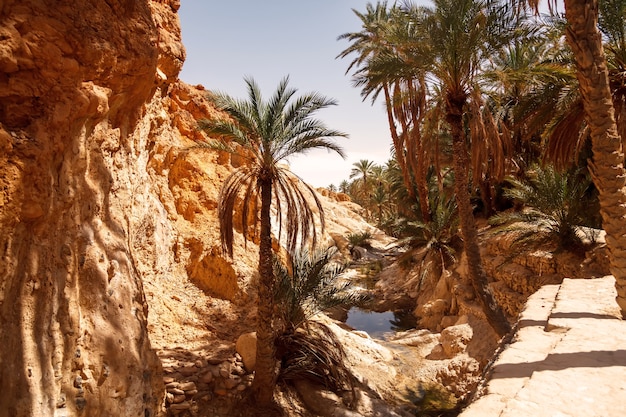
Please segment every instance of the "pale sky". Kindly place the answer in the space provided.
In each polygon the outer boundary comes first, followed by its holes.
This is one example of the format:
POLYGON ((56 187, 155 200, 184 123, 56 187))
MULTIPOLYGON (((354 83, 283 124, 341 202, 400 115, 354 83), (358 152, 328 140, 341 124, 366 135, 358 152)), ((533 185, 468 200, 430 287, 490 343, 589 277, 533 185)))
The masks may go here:
MULTIPOLYGON (((337 138, 347 155, 346 161, 335 153, 313 152, 290 161, 292 170, 307 182, 316 187, 325 187, 348 179, 353 164, 364 158, 383 165, 389 158, 391 140, 385 111, 381 100, 372 105, 369 98, 363 103, 359 89, 352 86, 351 74, 344 74, 352 58, 336 59, 337 55, 350 45, 347 40, 336 40, 343 33, 361 31, 361 22, 351 9, 364 13, 369 0, 182 0, 179 12, 183 41, 188 55, 179 78, 190 84, 202 84, 209 90, 217 90, 238 98, 248 98, 243 76, 253 76, 267 98, 274 92, 280 80, 286 75, 290 75, 290 86, 298 89, 299 94, 314 91, 337 100, 338 105, 320 111, 314 116, 325 122, 328 127, 348 133, 349 139, 337 138)), ((432 6, 429 0, 413 1, 417 4, 432 6)))
POLYGON ((329 127, 349 134, 349 139, 338 138, 337 142, 346 150, 347 157, 345 161, 336 153, 314 152, 290 161, 292 170, 314 187, 323 187, 349 179, 352 164, 362 159, 367 159, 383 165, 389 158, 391 140, 385 111, 380 101, 372 106, 370 98, 363 103, 359 89, 352 87, 351 76, 345 72, 351 60, 334 58, 350 44, 346 40, 338 41, 336 37, 347 32, 361 31, 360 21, 351 8, 365 13, 367 0, 251 0, 228 1, 206 0, 182 0, 179 13, 187 56, 180 79, 190 84, 203 84, 207 89, 221 91, 238 98, 248 98, 243 76, 253 76, 267 98, 274 92, 280 80, 286 75, 290 75, 290 86, 298 89, 297 95, 313 91, 338 100, 338 105, 320 111, 314 115, 329 127))

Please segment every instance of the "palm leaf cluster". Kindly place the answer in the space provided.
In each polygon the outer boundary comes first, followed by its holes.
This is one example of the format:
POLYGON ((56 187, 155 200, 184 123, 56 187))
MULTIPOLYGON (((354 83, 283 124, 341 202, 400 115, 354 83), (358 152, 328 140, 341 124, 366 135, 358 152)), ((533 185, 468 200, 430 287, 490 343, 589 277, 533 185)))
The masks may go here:
POLYGON ((524 207, 523 210, 500 213, 490 218, 490 225, 499 226, 499 232, 508 231, 517 232, 518 236, 517 244, 522 245, 530 242, 537 243, 548 240, 556 241, 562 247, 577 248, 582 244, 578 231, 579 226, 585 223, 585 212, 589 206, 589 200, 587 196, 591 182, 589 177, 577 171, 566 173, 557 172, 552 166, 544 167, 536 166, 530 174, 527 180, 509 179, 509 187, 505 191, 505 195, 524 207))
MULTIPOLYGON (((338 38, 351 43, 338 57, 351 58, 348 69, 364 98, 382 99, 387 110, 392 144, 391 155, 399 173, 393 187, 364 189, 365 177, 356 174, 363 171, 365 160, 355 164, 354 174, 362 183, 344 184, 343 191, 350 190, 353 200, 364 206, 380 226, 392 224, 394 214, 416 201, 428 201, 428 176, 432 169, 441 182, 442 173, 450 163, 450 137, 445 114, 453 97, 462 98, 462 122, 469 153, 470 192, 481 200, 485 215, 490 215, 498 209, 497 192, 508 174, 523 178, 527 169, 543 159, 562 171, 574 165, 586 169, 587 158, 591 158, 588 131, 572 53, 565 41, 566 21, 556 14, 539 19, 525 14, 525 3, 521 2, 512 8, 510 2, 488 0, 468 0, 460 1, 438 0, 430 7, 423 7, 407 2, 392 4, 382 1, 367 5, 364 11, 354 11, 362 24, 361 31, 343 34, 338 38)), ((599 26, 604 36, 614 106, 621 136, 626 136, 626 41, 626 1, 611 0, 600 3, 599 26)), ((432 208, 421 202, 419 220, 428 221, 432 208)), ((372 163, 366 166, 371 172, 372 163)))
POLYGON ((305 249, 296 251, 290 258, 289 266, 276 256, 273 265, 277 284, 275 296, 275 302, 278 307, 280 317, 287 332, 291 332, 302 326, 316 314, 335 306, 342 305, 357 305, 366 300, 366 296, 352 288, 352 281, 342 278, 342 274, 347 266, 345 263, 340 263, 336 258, 337 251, 336 247, 331 247, 325 250, 316 249, 312 251, 305 249))
POLYGON ((209 147, 241 156, 245 162, 227 178, 220 192, 219 216, 224 248, 232 257, 234 213, 239 212, 244 240, 256 233, 261 199, 261 184, 269 181, 273 187, 272 197, 278 223, 278 236, 286 235, 286 247, 291 251, 295 250, 302 236, 311 237, 313 247, 316 243, 316 231, 315 214, 311 207, 310 200, 318 211, 322 229, 324 225, 323 208, 314 190, 288 169, 283 162, 293 155, 320 148, 334 151, 344 157, 343 149, 333 141, 333 137, 346 137, 345 133, 327 128, 324 123, 311 117, 316 111, 337 103, 316 93, 309 93, 292 100, 297 90, 288 87, 288 76, 280 82, 275 93, 267 102, 263 100, 259 87, 253 79, 246 79, 249 96, 248 100, 235 99, 225 94, 214 93, 211 97, 217 108, 228 114, 229 118, 201 120, 198 126, 211 137, 227 137, 229 142, 213 139, 204 144, 209 147))
POLYGON ((350 280, 342 280, 341 275, 347 265, 334 260, 337 249, 333 247, 324 250, 307 251, 296 251, 287 266, 277 256, 274 261, 274 269, 277 282, 275 298, 278 314, 281 318, 283 330, 277 337, 277 354, 281 361, 280 378, 285 381, 307 379, 336 392, 353 389, 354 379, 345 364, 345 353, 341 344, 334 333, 325 324, 312 319, 314 315, 329 308, 340 305, 358 305, 364 302, 367 298, 364 294, 352 289, 350 280))
POLYGON ((281 368, 279 378, 286 382, 305 379, 334 392, 352 391, 357 381, 346 365, 346 355, 341 343, 330 329, 322 323, 311 321, 292 333, 286 334, 278 338, 277 343, 278 351, 281 358, 281 368))

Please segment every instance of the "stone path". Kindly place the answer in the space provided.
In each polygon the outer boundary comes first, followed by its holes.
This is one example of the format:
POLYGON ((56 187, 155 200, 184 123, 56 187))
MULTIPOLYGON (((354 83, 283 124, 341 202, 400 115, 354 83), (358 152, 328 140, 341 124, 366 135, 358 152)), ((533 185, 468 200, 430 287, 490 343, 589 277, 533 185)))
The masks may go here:
POLYGON ((489 376, 484 395, 467 407, 459 416, 464 417, 626 417, 626 321, 621 320, 616 302, 613 276, 595 279, 565 279, 561 285, 549 285, 543 287, 529 299, 521 315, 519 328, 513 341, 498 357, 489 376))

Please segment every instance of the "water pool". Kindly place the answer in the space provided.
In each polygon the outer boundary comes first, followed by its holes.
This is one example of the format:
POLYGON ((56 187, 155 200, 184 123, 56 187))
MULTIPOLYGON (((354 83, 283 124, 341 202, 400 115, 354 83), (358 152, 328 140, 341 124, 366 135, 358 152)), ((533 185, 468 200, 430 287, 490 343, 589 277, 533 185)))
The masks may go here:
POLYGON ((411 329, 415 327, 415 319, 410 312, 395 312, 389 311, 380 313, 353 307, 348 312, 348 316, 346 324, 356 329, 367 332, 372 338, 385 339, 385 334, 400 331, 411 329))

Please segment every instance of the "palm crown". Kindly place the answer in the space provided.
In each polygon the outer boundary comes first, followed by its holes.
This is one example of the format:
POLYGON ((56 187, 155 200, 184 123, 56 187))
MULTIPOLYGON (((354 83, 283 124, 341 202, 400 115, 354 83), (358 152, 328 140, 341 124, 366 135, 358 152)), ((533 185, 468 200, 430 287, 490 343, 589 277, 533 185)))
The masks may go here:
MULTIPOLYGON (((257 83, 251 78, 245 79, 248 89, 248 100, 235 99, 225 94, 214 94, 213 100, 217 107, 229 115, 231 119, 202 120, 199 127, 210 135, 231 139, 230 143, 219 141, 208 142, 210 147, 243 156, 245 163, 228 177, 221 191, 219 213, 223 246, 232 256, 233 232, 233 215, 238 196, 243 195, 242 220, 244 238, 246 238, 248 225, 256 226, 256 213, 260 199, 261 183, 266 181, 271 183, 275 191, 273 196, 278 215, 280 236, 282 229, 282 214, 285 207, 287 227, 287 248, 292 252, 298 241, 298 237, 311 236, 315 241, 315 224, 313 215, 303 190, 308 190, 319 211, 323 213, 320 202, 311 188, 281 164, 291 156, 318 148, 332 150, 344 157, 343 149, 332 141, 331 137, 347 137, 345 133, 327 128, 321 121, 311 118, 316 111, 337 103, 314 92, 292 100, 297 90, 288 87, 289 78, 285 77, 280 83, 275 93, 268 101, 264 101, 257 83)), ((319 216, 323 228, 323 216, 319 216)))

